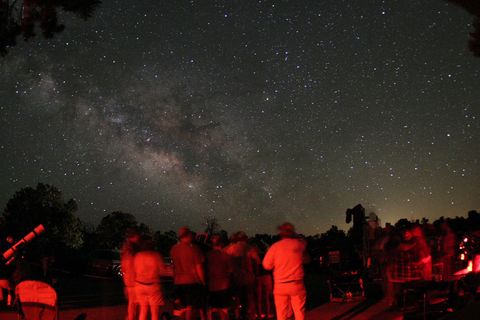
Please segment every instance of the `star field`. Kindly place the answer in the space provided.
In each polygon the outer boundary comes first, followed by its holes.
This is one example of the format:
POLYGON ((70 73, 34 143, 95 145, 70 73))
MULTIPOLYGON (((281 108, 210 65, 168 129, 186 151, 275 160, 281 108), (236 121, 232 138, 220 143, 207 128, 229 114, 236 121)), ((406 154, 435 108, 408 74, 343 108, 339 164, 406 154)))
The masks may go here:
POLYGON ((79 217, 93 225, 114 209, 131 213, 154 229, 170 230, 186 223, 198 230, 205 216, 216 216, 223 229, 269 232, 286 219, 308 234, 322 232, 334 224, 344 228, 344 211, 360 202, 384 221, 394 222, 401 218, 415 219, 465 215, 468 210, 480 208, 480 60, 468 51, 467 42, 473 18, 460 8, 443 1, 310 1, 137 1, 104 1, 87 22, 60 11, 59 17, 66 29, 49 40, 38 36, 25 43, 22 39, 0 62, 0 192, 0 202, 3 206, 17 189, 42 182, 55 185, 79 203, 79 217))

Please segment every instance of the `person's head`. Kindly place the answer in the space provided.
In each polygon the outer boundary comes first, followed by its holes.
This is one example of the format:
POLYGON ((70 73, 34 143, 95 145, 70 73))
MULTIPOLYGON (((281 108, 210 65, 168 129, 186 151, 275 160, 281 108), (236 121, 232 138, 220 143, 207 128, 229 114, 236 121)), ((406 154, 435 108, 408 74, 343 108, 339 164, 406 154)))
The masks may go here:
POLYGON ((410 231, 413 237, 416 238, 424 238, 424 233, 422 229, 419 224, 415 224, 411 227, 410 231))
POLYGON ((140 251, 154 251, 155 249, 155 243, 151 236, 145 236, 142 240, 141 244, 140 245, 140 251))
POLYGON ((15 244, 14 243, 14 238, 10 235, 9 234, 6 238, 6 242, 11 245, 15 244))
POLYGON ((128 243, 130 243, 135 244, 140 243, 142 236, 137 228, 128 228, 126 233, 125 237, 128 243))
POLYGON ((292 238, 296 237, 296 234, 294 225, 288 222, 286 222, 278 226, 278 231, 280 238, 292 238))
POLYGON ((223 238, 219 235, 215 235, 217 234, 210 236, 210 240, 211 242, 212 248, 216 249, 220 249, 224 247, 224 242, 223 238))
POLYGON ((182 227, 178 229, 177 235, 178 239, 182 242, 186 242, 189 243, 193 242, 194 236, 193 232, 191 231, 189 227, 185 226, 182 227))
POLYGON ((411 229, 410 228, 406 228, 402 230, 401 235, 402 241, 410 241, 414 236, 411 229))
POLYGON ((232 234, 231 238, 231 242, 233 243, 242 242, 246 242, 248 241, 248 237, 245 232, 241 231, 238 231, 233 234, 232 234))

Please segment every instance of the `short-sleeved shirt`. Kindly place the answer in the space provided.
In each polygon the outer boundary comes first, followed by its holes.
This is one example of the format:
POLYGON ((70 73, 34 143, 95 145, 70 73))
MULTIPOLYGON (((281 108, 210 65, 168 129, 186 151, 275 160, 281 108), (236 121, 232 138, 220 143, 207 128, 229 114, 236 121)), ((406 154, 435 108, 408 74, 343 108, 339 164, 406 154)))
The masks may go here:
POLYGON ((233 243, 228 246, 224 249, 225 253, 231 256, 233 260, 234 270, 234 280, 237 285, 244 286, 248 286, 254 283, 255 276, 257 272, 258 266, 261 262, 258 253, 255 248, 251 246, 245 242, 241 241, 239 242, 233 243))
POLYGON ((205 258, 199 247, 194 244, 189 244, 180 242, 173 246, 170 252, 171 257, 173 262, 174 270, 174 284, 192 284, 201 283, 196 271, 196 266, 204 263, 205 258))
POLYGON ((210 291, 218 291, 228 289, 230 286, 230 281, 233 270, 232 258, 229 255, 222 251, 213 249, 207 253, 207 263, 208 287, 210 291))
POLYGON ((121 256, 121 266, 124 284, 128 287, 132 287, 135 286, 135 280, 134 259, 134 255, 130 254, 131 253, 126 253, 122 255, 121 256))
POLYGON ((161 256, 158 252, 154 251, 141 251, 134 256, 134 271, 136 284, 137 283, 149 285, 156 283, 160 283, 160 276, 166 273, 166 268, 164 264, 163 260, 161 256))
POLYGON ((263 267, 268 270, 273 270, 274 279, 275 283, 285 283, 293 281, 302 281, 304 276, 303 261, 306 248, 306 242, 300 239, 288 238, 289 239, 284 239, 277 242, 270 247, 265 256, 263 262, 263 267))

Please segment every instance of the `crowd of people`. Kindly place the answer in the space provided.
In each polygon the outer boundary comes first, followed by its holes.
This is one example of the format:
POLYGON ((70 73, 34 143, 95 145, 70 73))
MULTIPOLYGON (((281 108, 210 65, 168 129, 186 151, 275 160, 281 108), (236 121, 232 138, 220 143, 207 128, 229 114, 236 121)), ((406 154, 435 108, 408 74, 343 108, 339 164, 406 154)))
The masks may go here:
MULTIPOLYGON (((162 314, 173 314, 185 320, 198 319, 240 319, 244 320, 263 319, 290 319, 303 320, 305 316, 306 292, 304 282, 304 265, 310 261, 307 252, 307 241, 312 256, 317 258, 315 249, 324 248, 318 262, 311 265, 310 271, 317 271, 332 279, 343 260, 349 262, 370 285, 373 279, 383 279, 383 292, 389 304, 394 308, 402 307, 405 289, 413 283, 443 282, 448 283, 462 275, 471 274, 480 274, 480 254, 476 239, 480 239, 480 231, 475 226, 467 230, 469 235, 458 239, 460 234, 451 221, 443 220, 431 224, 405 221, 394 226, 388 224, 383 228, 376 224, 368 224, 362 215, 357 224, 358 236, 353 232, 346 238, 343 232, 333 232, 326 235, 338 235, 332 247, 318 242, 319 238, 298 236, 292 223, 284 223, 278 227, 278 241, 273 242, 274 238, 248 237, 244 231, 234 232, 227 240, 226 233, 206 235, 195 233, 187 227, 180 228, 176 235, 178 241, 173 245, 155 241, 148 235, 134 228, 128 230, 121 248, 121 267, 125 292, 128 303, 127 320, 162 319, 162 314), (342 233, 352 251, 339 246, 342 233), (374 269, 379 277, 369 277, 374 269), (469 265, 464 270, 461 264, 469 261, 469 265), (339 254, 330 257, 331 249, 339 254), (160 251, 169 256, 163 258, 160 251), (367 261, 364 265, 356 261, 367 261), (173 289, 169 288, 173 279, 173 289), (163 276, 170 280, 163 281, 163 276), (463 256, 459 256, 459 249, 463 256)), ((2 264, 0 271, 0 305, 12 305, 15 284, 26 279, 32 279, 32 273, 21 269, 24 259, 18 259, 15 270, 12 265, 2 264)), ((45 280, 49 278, 48 260, 42 260, 40 276, 33 279, 45 280)), ((13 238, 7 237, 0 249, 5 250, 14 244, 13 238)), ((477 215, 471 214, 470 221, 476 221, 477 215)))
POLYGON ((125 292, 128 302, 128 320, 146 320, 149 313, 152 319, 159 319, 167 304, 160 277, 173 277, 174 288, 171 301, 176 315, 187 320, 198 319, 243 319, 247 320, 273 318, 284 320, 293 317, 298 320, 303 320, 305 316, 306 292, 303 280, 304 276, 303 265, 308 262, 305 240, 298 236, 293 225, 285 222, 278 228, 280 240, 268 248, 263 248, 251 242, 245 233, 241 231, 234 233, 228 241, 218 234, 198 242, 195 235, 188 227, 181 227, 177 232, 178 242, 170 250, 171 265, 166 263, 158 251, 154 250, 153 241, 136 230, 129 230, 121 251, 121 262, 125 292))
MULTIPOLYGON (((422 284, 426 287, 434 282, 441 282, 446 283, 455 281, 461 274, 462 262, 457 253, 458 239, 447 222, 443 222, 436 225, 412 223, 395 228, 389 224, 384 228, 373 246, 372 254, 375 258, 377 269, 384 281, 384 293, 388 303, 393 308, 402 307, 404 290, 410 286, 422 284)), ((464 256, 465 264, 469 258, 464 256)), ((464 241, 469 241, 466 237, 464 241)))

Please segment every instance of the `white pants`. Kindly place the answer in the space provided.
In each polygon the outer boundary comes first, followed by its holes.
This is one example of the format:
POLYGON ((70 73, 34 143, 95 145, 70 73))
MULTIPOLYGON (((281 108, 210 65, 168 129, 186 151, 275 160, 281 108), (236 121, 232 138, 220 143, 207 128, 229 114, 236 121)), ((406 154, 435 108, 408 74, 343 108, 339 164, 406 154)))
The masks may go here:
POLYGON ((288 283, 275 283, 274 292, 274 298, 277 316, 277 320, 286 320, 290 318, 293 310, 293 313, 295 320, 305 320, 305 313, 306 293, 305 288, 303 282, 290 282, 288 283))

